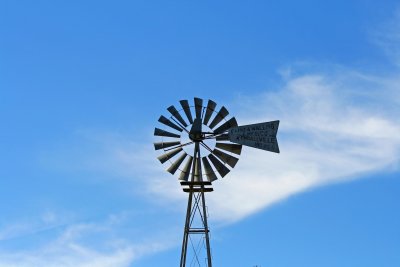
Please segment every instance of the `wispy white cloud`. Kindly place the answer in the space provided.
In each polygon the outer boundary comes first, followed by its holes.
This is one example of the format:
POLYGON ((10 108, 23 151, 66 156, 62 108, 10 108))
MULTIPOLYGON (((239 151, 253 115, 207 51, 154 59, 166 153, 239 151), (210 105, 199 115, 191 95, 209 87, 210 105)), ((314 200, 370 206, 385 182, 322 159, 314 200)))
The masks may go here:
POLYGON ((14 239, 26 236, 31 236, 41 232, 52 231, 50 230, 56 229, 65 225, 67 221, 73 220, 73 215, 66 213, 61 214, 50 210, 45 210, 41 215, 34 218, 29 218, 21 219, 17 222, 9 223, 4 225, 0 225, 0 242, 14 239))
MULTIPOLYGON (((58 231, 42 245, 28 246, 20 250, 7 250, 3 248, 0 252, 0 267, 27 267, 38 266, 61 267, 121 267, 130 266, 136 260, 145 255, 167 249, 171 244, 167 242, 162 242, 154 240, 141 241, 128 239, 119 237, 115 232, 115 228, 121 227, 120 215, 111 215, 105 222, 87 223, 72 223, 62 228, 62 231, 58 231)), ((14 228, 12 237, 23 237, 28 233, 42 231, 44 227, 36 225, 30 226, 26 225, 22 228, 14 228)))
POLYGON ((378 27, 372 31, 372 38, 373 42, 380 46, 387 55, 392 62, 399 66, 400 64, 400 45, 399 47, 400 39, 400 8, 397 8, 394 13, 394 16, 391 16, 378 27))
MULTIPOLYGON (((368 95, 368 91, 373 92, 376 84, 371 82, 364 90, 362 98, 349 84, 354 84, 359 80, 364 84, 368 83, 356 74, 352 80, 348 73, 332 75, 324 74, 305 75, 288 79, 284 87, 271 93, 270 91, 261 96, 247 97, 244 104, 239 98, 236 105, 242 124, 279 119, 281 120, 278 137, 282 154, 278 155, 250 148, 244 151, 237 166, 227 180, 215 184, 217 193, 210 195, 210 207, 220 219, 230 221, 242 218, 285 198, 313 187, 335 182, 365 177, 366 173, 398 169, 400 156, 400 110, 389 110, 385 107, 393 103, 392 87, 381 87, 380 93, 385 96, 379 100, 374 98, 374 94, 368 95), (247 107, 251 107, 249 112, 247 107)), ((387 83, 395 87, 395 83, 387 83)))

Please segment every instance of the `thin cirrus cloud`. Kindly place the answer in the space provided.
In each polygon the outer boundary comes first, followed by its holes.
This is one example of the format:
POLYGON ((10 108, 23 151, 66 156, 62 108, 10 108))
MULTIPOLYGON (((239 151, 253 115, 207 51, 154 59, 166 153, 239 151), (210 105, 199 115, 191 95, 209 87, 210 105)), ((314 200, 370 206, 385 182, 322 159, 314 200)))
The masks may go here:
MULTIPOLYGON (((239 96, 231 103, 224 103, 236 117, 241 125, 279 119, 280 123, 278 137, 281 153, 277 154, 245 147, 235 168, 224 178, 213 183, 215 192, 207 196, 211 219, 223 224, 237 221, 293 195, 319 186, 362 178, 371 173, 398 169, 400 154, 400 112, 398 108, 400 87, 396 77, 376 76, 348 69, 335 70, 323 73, 313 72, 302 75, 286 77, 282 86, 254 96, 239 96)), ((140 188, 141 195, 166 206, 182 211, 186 201, 176 177, 172 176, 163 170, 164 166, 156 160, 157 152, 153 151, 151 144, 135 144, 120 135, 105 135, 96 141, 106 143, 106 154, 108 165, 102 165, 102 171, 108 171, 134 181, 136 188, 140 188)))
MULTIPOLYGON (((81 267, 90 266, 96 267, 121 266, 129 266, 130 262, 136 258, 135 251, 129 244, 119 244, 104 251, 100 250, 92 245, 84 245, 81 240, 87 238, 89 234, 103 235, 106 230, 98 225, 88 224, 77 224, 68 226, 64 231, 52 240, 48 240, 44 245, 34 248, 15 251, 8 251, 0 252, 0 267, 10 267, 53 266, 62 267, 77 266, 81 267)), ((107 243, 116 242, 115 240, 107 239, 107 243)), ((33 229, 30 231, 37 231, 33 229)))
MULTIPOLYGON (((398 69, 373 74, 357 70, 332 65, 323 67, 304 63, 287 68, 283 73, 283 85, 278 88, 268 88, 266 92, 251 96, 238 96, 232 104, 225 103, 236 115, 240 124, 248 124, 277 119, 281 120, 278 138, 281 152, 279 155, 251 148, 244 148, 238 164, 228 177, 214 183, 215 193, 209 194, 208 199, 211 218, 223 224, 237 221, 291 196, 319 186, 362 178, 371 173, 386 171, 398 171, 400 159, 400 84, 398 69), (302 75, 292 75, 297 71, 303 71, 302 75)), ((399 45, 400 14, 399 9, 393 18, 382 24, 383 30, 372 32, 373 42, 379 45, 388 56, 390 62, 398 65, 400 61, 399 45)), ((177 200, 177 185, 160 178, 155 180, 159 187, 148 187, 151 192, 171 200, 177 200)), ((153 175, 161 178, 161 174, 153 175)))
POLYGON ((384 21, 381 25, 371 32, 371 41, 381 47, 394 64, 400 67, 400 45, 399 47, 400 39, 400 10, 399 6, 395 12, 394 11, 394 16, 386 21, 384 21))
MULTIPOLYGON (((167 249, 170 244, 156 240, 146 240, 135 243, 125 237, 121 237, 116 234, 115 228, 121 227, 122 220, 120 220, 118 215, 111 215, 105 222, 79 223, 71 223, 66 226, 54 224, 54 227, 61 228, 61 231, 54 231, 43 245, 34 241, 35 246, 27 246, 23 249, 7 251, 0 249, 0 267, 27 267, 38 266, 61 267, 116 267, 128 267, 133 262, 144 255, 156 253, 158 251, 167 249)), ((44 226, 49 226, 49 224, 43 221, 32 226, 25 225, 11 231, 3 231, 3 239, 7 240, 11 239, 24 237, 29 239, 32 233, 39 233, 44 230, 44 226)))
MULTIPOLYGON (((392 94, 397 83, 389 78, 379 78, 351 71, 339 72, 332 74, 309 74, 287 79, 280 90, 269 90, 263 94, 251 97, 238 97, 232 105, 236 111, 239 124, 247 124, 277 119, 281 121, 278 136, 281 153, 276 154, 251 148, 245 148, 235 169, 225 178, 214 183, 215 192, 208 195, 208 203, 212 219, 224 223, 234 222, 265 208, 272 204, 314 187, 341 181, 347 181, 363 177, 368 173, 397 168, 400 156, 400 110, 391 109, 395 104, 396 96, 392 94), (362 88, 356 87, 362 84, 362 88)), ((161 174, 153 174, 159 187, 148 187, 151 192, 167 199, 176 200, 178 192, 172 187, 179 187, 163 178, 161 174)))

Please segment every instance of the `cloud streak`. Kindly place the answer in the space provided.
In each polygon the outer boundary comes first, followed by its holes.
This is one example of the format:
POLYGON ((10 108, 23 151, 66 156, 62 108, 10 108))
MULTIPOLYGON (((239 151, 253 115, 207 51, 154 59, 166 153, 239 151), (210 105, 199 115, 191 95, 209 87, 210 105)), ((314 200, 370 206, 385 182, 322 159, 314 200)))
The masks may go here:
MULTIPOLYGON (((333 72, 312 72, 302 75, 286 76, 280 88, 269 88, 262 94, 244 97, 239 95, 233 103, 224 103, 235 115, 241 125, 277 119, 281 120, 278 136, 281 153, 276 154, 245 147, 236 168, 225 178, 214 183, 215 192, 207 196, 209 211, 213 225, 233 223, 301 192, 320 186, 362 178, 370 173, 388 170, 398 171, 400 155, 400 134, 399 85, 398 78, 377 76, 351 70, 340 69, 333 72)), ((141 257, 167 249, 177 244, 176 239, 166 243, 155 240, 131 242, 112 230, 119 227, 119 220, 112 216, 108 221, 101 223, 76 223, 65 226, 55 237, 39 247, 10 251, 0 250, 0 267, 56 266, 61 267, 107 267, 112 266, 125 267, 130 266, 141 257)), ((73 169, 84 169, 102 173, 132 182, 136 195, 146 196, 164 207, 183 212, 187 195, 182 192, 176 178, 166 173, 156 159, 157 154, 148 140, 146 145, 136 143, 122 134, 99 134, 85 131, 80 133, 90 145, 92 152, 81 157, 70 155, 71 160, 54 159, 43 163, 70 169, 70 165, 62 166, 61 162, 77 162, 73 169)), ((35 223, 35 229, 30 228, 28 223, 21 223, 0 229, 0 242, 57 226, 59 222, 59 215, 48 211, 41 216, 40 223, 35 223)))
POLYGON ((394 16, 389 19, 381 24, 376 30, 372 32, 372 38, 373 42, 383 49, 383 50, 387 55, 391 62, 392 62, 398 66, 400 66, 400 49, 399 45, 400 41, 400 9, 399 7, 394 11, 394 16))
MULTIPOLYGON (((281 153, 276 154, 245 147, 236 168, 225 178, 214 183, 215 192, 208 195, 207 200, 212 220, 221 224, 232 223, 296 194, 319 186, 362 178, 373 172, 398 169, 400 154, 400 110, 396 109, 399 89, 395 78, 375 76, 350 70, 339 69, 328 73, 315 72, 310 74, 294 76, 287 76, 281 88, 270 88, 260 95, 246 96, 238 96, 232 104, 225 103, 235 115, 241 125, 277 119, 281 120, 278 136, 281 153)), ((186 202, 186 194, 183 194, 176 178, 163 171, 164 166, 157 165, 156 154, 150 145, 135 144, 119 136, 117 145, 108 154, 111 158, 102 162, 112 162, 108 167, 113 172, 129 178, 135 177, 139 170, 141 179, 135 179, 135 187, 140 182, 143 195, 158 200, 163 206, 174 206, 178 209, 182 209, 186 202)))
MULTIPOLYGON (((395 112, 386 110, 385 106, 393 102, 391 92, 393 88, 381 88, 380 94, 386 95, 383 101, 373 100, 373 94, 367 95, 369 88, 364 88, 363 100, 359 99, 359 92, 353 90, 347 83, 367 82, 351 80, 347 73, 331 76, 324 74, 305 75, 288 79, 282 89, 259 96, 247 98, 243 101, 239 98, 236 105, 241 112, 237 117, 242 118, 240 123, 244 124, 277 119, 281 120, 278 138, 282 153, 278 155, 249 148, 244 151, 238 165, 229 177, 229 181, 222 181, 215 184, 217 193, 210 196, 211 205, 220 220, 235 221, 299 192, 318 186, 334 182, 346 181, 364 177, 368 173, 397 168, 400 155, 400 123, 399 119, 400 111, 395 112), (254 119, 251 114, 258 114, 254 119), (249 111, 245 107, 252 107, 249 111)), ((360 79, 360 75, 355 75, 353 79, 360 79)), ((369 87, 376 87, 373 83, 369 87)))
MULTIPOLYGON (((167 249, 171 245, 167 242, 163 242, 152 240, 139 240, 133 241, 117 236, 115 229, 122 226, 118 215, 112 215, 106 222, 86 223, 73 223, 64 227, 50 238, 42 245, 35 245, 30 248, 25 246, 24 250, 10 251, 4 249, 0 250, 0 267, 25 267, 38 266, 61 267, 127 267, 143 256, 167 249)), ((46 227, 36 224, 29 228, 25 223, 23 227, 13 228, 12 235, 6 234, 10 238, 22 237, 30 233, 40 231, 46 227)), ((4 233, 11 233, 6 226, 4 233)))

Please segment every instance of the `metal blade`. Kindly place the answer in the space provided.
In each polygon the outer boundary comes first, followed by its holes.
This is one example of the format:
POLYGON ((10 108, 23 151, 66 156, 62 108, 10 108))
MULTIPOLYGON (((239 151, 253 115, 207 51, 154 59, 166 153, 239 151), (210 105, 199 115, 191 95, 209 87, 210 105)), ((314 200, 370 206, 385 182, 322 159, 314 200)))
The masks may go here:
POLYGON ((189 105, 188 100, 181 100, 180 103, 191 125, 193 123, 193 119, 191 113, 189 105))
POLYGON ((230 170, 222 163, 212 154, 209 154, 208 157, 211 161, 218 172, 221 176, 222 177, 224 177, 230 170))
POLYGON ((183 130, 182 128, 175 124, 165 117, 164 116, 160 116, 159 120, 158 121, 166 125, 179 131, 180 132, 184 131, 183 130))
POLYGON ((188 126, 186 122, 185 121, 177 110, 172 104, 171 106, 166 109, 185 127, 187 127, 188 126))
POLYGON ((218 112, 217 114, 212 121, 209 126, 211 129, 213 128, 229 114, 228 110, 223 106, 218 112))
POLYGON ((189 155, 189 157, 180 175, 179 180, 189 181, 188 180, 190 172, 190 169, 193 161, 193 157, 189 155))
POLYGON ((236 164, 238 162, 238 158, 232 156, 224 152, 214 148, 213 153, 215 155, 225 163, 226 163, 231 167, 233 168, 236 164))
POLYGON ((180 138, 180 135, 169 132, 158 128, 155 128, 154 133, 155 137, 156 136, 173 137, 180 138))
POLYGON ((207 158, 205 157, 203 157, 202 160, 205 171, 205 174, 208 180, 209 181, 211 182, 217 180, 217 177, 214 172, 207 158))
POLYGON ((225 143, 221 143, 217 142, 215 146, 216 147, 230 152, 239 155, 241 154, 242 146, 243 145, 235 144, 225 143))
POLYGON ((195 97, 194 100, 195 106, 196 118, 201 118, 202 109, 203 101, 202 99, 195 97))
POLYGON ((217 142, 218 141, 229 141, 229 135, 227 134, 223 134, 216 137, 217 142))
POLYGON ((163 163, 170 159, 181 151, 182 151, 182 148, 179 148, 172 150, 167 153, 164 154, 158 157, 157 157, 161 163, 163 163))
POLYGON ((227 121, 216 129, 214 130, 214 134, 217 134, 222 133, 231 128, 234 127, 238 126, 236 119, 233 116, 231 119, 227 121))
POLYGON ((173 146, 179 145, 182 143, 179 141, 174 141, 170 142, 162 142, 154 143, 155 150, 157 150, 170 147, 173 146))
POLYGON ((216 103, 214 101, 210 100, 208 100, 208 102, 205 115, 204 118, 204 124, 207 125, 211 116, 213 113, 215 109, 216 105, 216 103))
POLYGON ((183 154, 173 163, 171 165, 167 170, 169 173, 174 174, 182 163, 186 157, 188 155, 185 153, 183 154))

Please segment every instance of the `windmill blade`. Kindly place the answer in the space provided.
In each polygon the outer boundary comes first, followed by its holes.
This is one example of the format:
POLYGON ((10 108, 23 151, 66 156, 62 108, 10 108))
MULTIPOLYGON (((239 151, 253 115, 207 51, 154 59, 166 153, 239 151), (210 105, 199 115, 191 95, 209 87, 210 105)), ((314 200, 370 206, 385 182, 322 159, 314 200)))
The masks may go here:
POLYGON ((213 164, 216 169, 221 176, 222 177, 223 177, 227 174, 228 174, 230 170, 222 163, 212 154, 209 154, 208 157, 213 164))
POLYGON ((166 109, 185 127, 187 127, 188 126, 186 122, 185 121, 177 110, 172 104, 171 106, 166 109))
POLYGON ((178 145, 182 144, 181 143, 180 141, 174 141, 170 142, 160 142, 154 143, 155 150, 163 149, 166 148, 178 145))
POLYGON ((174 174, 182 163, 186 157, 188 155, 185 153, 183 153, 175 162, 171 164, 171 165, 167 170, 169 173, 174 174))
POLYGON ((170 127, 179 131, 180 132, 184 131, 182 130, 184 129, 179 126, 175 124, 165 117, 164 116, 160 116, 159 120, 158 121, 170 127))
POLYGON ((219 111, 210 124, 209 127, 212 129, 220 122, 229 114, 228 110, 223 106, 219 111))
POLYGON ((223 134, 221 135, 220 135, 216 137, 216 141, 229 141, 229 135, 227 134, 223 134))
POLYGON ((216 147, 235 154, 239 155, 241 154, 242 146, 243 145, 237 144, 225 143, 221 143, 217 142, 215 146, 216 147))
POLYGON ((180 175, 179 180, 189 181, 188 180, 188 179, 190 172, 191 166, 193 161, 193 157, 189 155, 189 157, 180 175))
POLYGON ((208 181, 212 182, 218 179, 214 172, 207 158, 205 157, 203 157, 202 160, 205 171, 205 174, 208 180, 208 181))
POLYGON ((234 168, 234 167, 238 161, 238 158, 232 156, 220 150, 214 148, 213 153, 215 155, 221 160, 225 163, 227 163, 230 167, 234 168))
POLYGON ((181 100, 180 103, 191 125, 193 123, 193 119, 191 113, 189 105, 188 100, 181 100))
POLYGON ((163 163, 170 159, 180 152, 181 150, 182 152, 182 148, 180 146, 179 148, 172 150, 158 157, 159 161, 162 163, 163 163))
POLYGON ((180 138, 180 135, 169 132, 158 128, 155 128, 154 133, 155 136, 172 137, 180 138))
POLYGON ((230 129, 230 128, 238 126, 236 119, 233 117, 227 121, 216 129, 214 130, 214 134, 219 134, 225 132, 225 131, 230 129))
POLYGON ((194 100, 195 106, 196 118, 201 118, 202 109, 203 105, 203 100, 200 98, 195 97, 194 100))
POLYGON ((201 161, 199 157, 196 157, 194 164, 195 164, 194 167, 194 180, 195 182, 199 182, 202 181, 202 174, 201 165, 201 161))
POLYGON ((202 122, 206 125, 207 125, 215 109, 216 105, 216 103, 214 101, 210 100, 208 100, 208 102, 205 115, 204 118, 204 122, 202 122))

